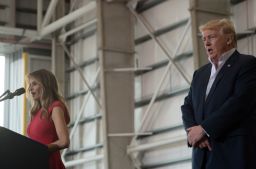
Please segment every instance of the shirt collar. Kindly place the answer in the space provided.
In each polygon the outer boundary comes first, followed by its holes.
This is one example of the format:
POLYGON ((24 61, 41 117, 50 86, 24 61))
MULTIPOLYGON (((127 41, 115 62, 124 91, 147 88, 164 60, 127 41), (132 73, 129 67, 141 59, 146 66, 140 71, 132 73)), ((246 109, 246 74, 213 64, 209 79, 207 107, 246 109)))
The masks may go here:
MULTIPOLYGON (((234 53, 236 49, 234 48, 233 48, 229 50, 228 51, 223 53, 220 57, 218 62, 218 66, 220 69, 221 65, 222 65, 227 61, 230 56, 234 53)), ((214 64, 208 56, 208 59, 212 65, 214 67, 215 67, 214 64)))

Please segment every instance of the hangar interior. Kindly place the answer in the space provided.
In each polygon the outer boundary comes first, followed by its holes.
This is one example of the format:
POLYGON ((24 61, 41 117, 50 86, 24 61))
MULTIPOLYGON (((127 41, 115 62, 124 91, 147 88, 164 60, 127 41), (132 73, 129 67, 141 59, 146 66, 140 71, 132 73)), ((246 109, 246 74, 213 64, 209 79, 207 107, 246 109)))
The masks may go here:
MULTIPOLYGON (((220 18, 229 18, 234 22, 237 34, 239 52, 256 56, 256 0, 250 0, 0 0, 0 54, 5 56, 4 87, 2 93, 8 89, 12 91, 24 86, 24 76, 29 72, 43 68, 50 70, 56 75, 70 110, 71 120, 69 126, 71 143, 69 148, 62 151, 62 158, 67 169, 191 169, 191 150, 187 146, 186 135, 182 123, 180 107, 189 89, 194 70, 208 62, 198 29, 200 25, 211 19, 220 18)), ((28 113, 30 106, 25 95, 1 102, 4 107, 2 115, 3 121, 3 126, 19 133, 26 135, 26 128, 30 117, 28 113)))

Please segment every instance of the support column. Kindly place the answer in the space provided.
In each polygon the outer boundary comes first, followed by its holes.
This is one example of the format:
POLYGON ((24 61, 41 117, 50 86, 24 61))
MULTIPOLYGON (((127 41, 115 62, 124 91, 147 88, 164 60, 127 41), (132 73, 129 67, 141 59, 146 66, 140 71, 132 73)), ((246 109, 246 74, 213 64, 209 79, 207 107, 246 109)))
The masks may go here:
POLYGON ((121 135, 124 133, 134 133, 134 72, 123 68, 134 68, 134 33, 133 18, 126 5, 127 1, 123 0, 114 1, 101 0, 97 0, 98 34, 98 52, 100 57, 101 75, 101 80, 100 84, 102 105, 103 109, 103 130, 104 152, 104 169, 133 169, 132 163, 126 153, 127 147, 130 143, 132 137, 121 135))
POLYGON ((199 27, 201 25, 212 19, 223 18, 229 17, 230 13, 229 4, 230 4, 229 0, 190 0, 190 11, 191 13, 192 31, 193 46, 194 52, 194 58, 195 68, 201 67, 203 65, 209 62, 200 36, 199 27))
POLYGON ((15 0, 10 0, 6 1, 6 2, 8 6, 6 9, 7 9, 6 12, 7 10, 6 26, 13 27, 15 27, 16 21, 16 4, 15 0))
MULTIPOLYGON (((65 87, 65 53, 62 47, 58 41, 58 36, 59 36, 61 31, 57 31, 53 33, 52 44, 52 71, 55 75, 59 83, 60 90, 64 95, 65 87)), ((57 5, 56 8, 55 17, 54 15, 55 20, 64 16, 65 12, 65 0, 59 0, 57 5)))

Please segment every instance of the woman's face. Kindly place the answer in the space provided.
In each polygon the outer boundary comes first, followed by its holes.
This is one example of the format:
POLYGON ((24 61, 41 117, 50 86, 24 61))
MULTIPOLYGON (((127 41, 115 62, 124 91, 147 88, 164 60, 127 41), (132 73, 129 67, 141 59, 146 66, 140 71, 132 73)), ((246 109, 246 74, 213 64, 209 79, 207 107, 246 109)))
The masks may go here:
POLYGON ((40 99, 42 95, 42 85, 35 79, 34 78, 30 78, 29 81, 29 91, 31 95, 34 100, 40 100, 40 99))

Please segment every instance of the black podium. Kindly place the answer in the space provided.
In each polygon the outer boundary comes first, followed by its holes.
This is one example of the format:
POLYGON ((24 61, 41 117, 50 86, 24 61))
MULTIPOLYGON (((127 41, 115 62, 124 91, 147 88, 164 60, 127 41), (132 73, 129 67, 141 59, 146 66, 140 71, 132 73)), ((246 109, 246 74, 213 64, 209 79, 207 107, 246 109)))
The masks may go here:
POLYGON ((34 141, 26 137, 7 129, 3 127, 0 127, 0 169, 48 169, 48 155, 47 147, 44 145, 34 141))

